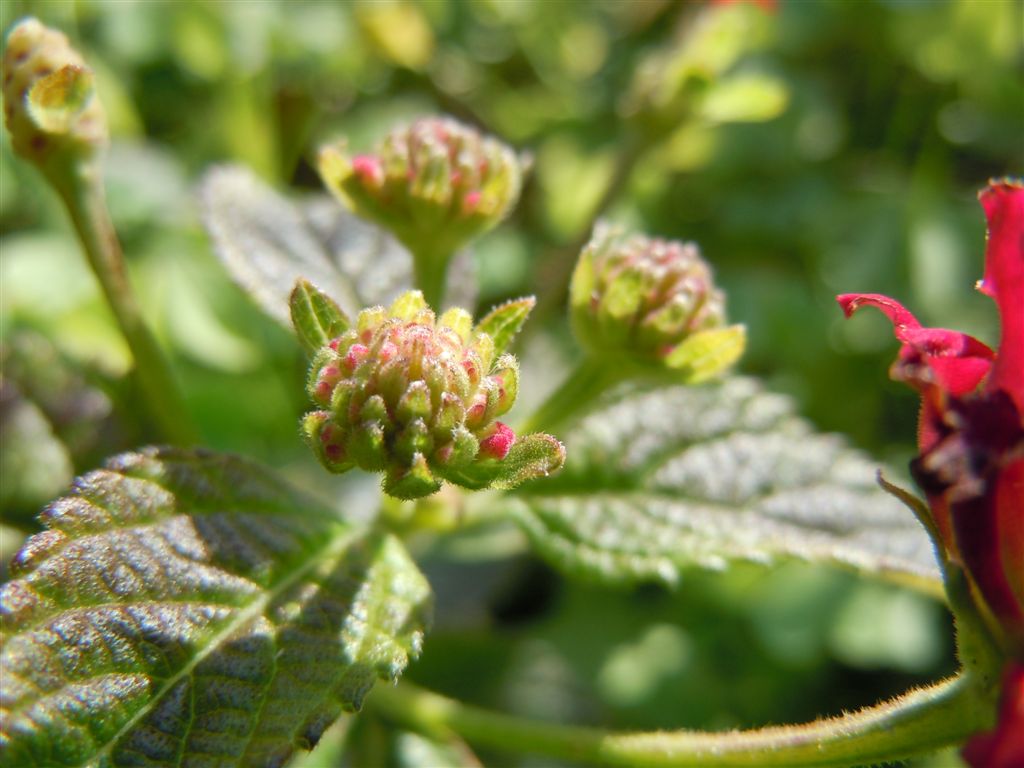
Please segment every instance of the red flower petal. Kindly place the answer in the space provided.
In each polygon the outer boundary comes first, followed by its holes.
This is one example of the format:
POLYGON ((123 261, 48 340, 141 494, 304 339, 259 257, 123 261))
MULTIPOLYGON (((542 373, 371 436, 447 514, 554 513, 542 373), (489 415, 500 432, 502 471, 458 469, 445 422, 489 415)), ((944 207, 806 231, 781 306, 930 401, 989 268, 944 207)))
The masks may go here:
POLYGON ((971 579, 976 585, 985 604, 992 613, 1008 645, 1017 648, 1024 633, 1024 609, 1008 578, 1001 550, 1010 544, 1000 541, 1005 532, 1003 525, 1007 510, 999 508, 997 494, 992 492, 985 496, 953 504, 950 509, 958 550, 971 579))
POLYGON ((846 317, 849 317, 862 306, 866 304, 877 308, 885 314, 893 324, 897 338, 902 340, 901 333, 908 328, 921 328, 920 322, 904 307, 898 302, 886 296, 879 294, 843 294, 836 297, 846 317))
POLYGON ((986 616, 995 622, 993 628, 1002 645, 1024 659, 1024 514, 1024 425, 1009 394, 1002 390, 975 393, 963 398, 950 397, 933 387, 923 397, 922 428, 929 432, 921 438, 921 454, 911 463, 911 473, 928 498, 932 516, 949 559, 963 566, 980 602, 986 606, 986 616))
POLYGON ((937 386, 945 392, 957 396, 966 394, 974 390, 989 371, 995 354, 988 346, 966 334, 945 329, 923 328, 913 314, 895 300, 880 294, 842 294, 837 300, 847 317, 864 305, 872 306, 883 312, 893 324, 895 337, 904 344, 892 377, 909 382, 920 390, 928 386, 937 386))
POLYGON ((1001 316, 1002 333, 998 359, 994 366, 987 387, 1003 389, 1013 398, 1020 412, 1024 414, 1024 184, 1006 181, 992 184, 978 195, 988 222, 988 236, 984 277, 978 286, 980 290, 995 299, 1001 316))
POLYGON ((1014 591, 1020 605, 1024 607, 1024 457, 1001 469, 995 492, 1000 536, 1000 555, 1009 584, 1014 591))

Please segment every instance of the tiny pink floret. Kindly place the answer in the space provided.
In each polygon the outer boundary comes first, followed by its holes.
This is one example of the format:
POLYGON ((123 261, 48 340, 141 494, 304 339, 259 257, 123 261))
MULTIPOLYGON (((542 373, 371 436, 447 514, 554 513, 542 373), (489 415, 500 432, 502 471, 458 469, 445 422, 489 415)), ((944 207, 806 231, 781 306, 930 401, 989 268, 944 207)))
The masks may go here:
POLYGON ((364 345, 360 344, 353 344, 349 349, 344 359, 344 367, 350 375, 366 356, 368 352, 368 348, 364 345))
POLYGON ((384 172, 379 158, 371 155, 357 155, 352 158, 351 163, 354 174, 361 180, 364 185, 378 187, 382 185, 384 181, 384 172))
POLYGON ((500 460, 505 458, 513 445, 516 439, 514 431, 504 423, 496 421, 494 434, 480 442, 480 454, 487 457, 500 460))
POLYGON ((463 211, 466 213, 475 213, 480 204, 482 196, 479 191, 474 190, 466 194, 463 200, 463 211))
POLYGON ((487 402, 486 394, 482 392, 478 392, 474 397, 473 402, 467 411, 466 418, 466 423, 471 429, 478 427, 486 414, 487 402))

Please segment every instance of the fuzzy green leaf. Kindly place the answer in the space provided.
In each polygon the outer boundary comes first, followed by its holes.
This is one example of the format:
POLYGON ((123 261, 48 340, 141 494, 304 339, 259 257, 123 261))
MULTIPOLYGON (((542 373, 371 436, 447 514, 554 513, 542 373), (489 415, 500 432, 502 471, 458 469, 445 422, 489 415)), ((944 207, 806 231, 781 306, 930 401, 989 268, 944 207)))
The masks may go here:
POLYGON ((510 489, 530 480, 544 478, 557 471, 564 465, 566 457, 566 447, 553 436, 541 433, 535 433, 518 438, 502 463, 502 474, 493 482, 496 488, 510 489))
POLYGON ((494 353, 495 358, 504 352, 523 325, 536 303, 536 299, 532 296, 506 302, 492 309, 476 326, 477 331, 486 333, 492 337, 495 346, 494 353))
POLYGON ((542 478, 558 471, 564 464, 566 455, 564 445, 553 436, 541 433, 518 437, 503 460, 484 459, 460 469, 446 471, 443 476, 451 482, 469 489, 478 490, 490 487, 501 489, 511 489, 531 480, 542 478))
MULTIPOLYGON (((199 195, 204 224, 216 253, 233 279, 246 291, 267 314, 290 328, 289 295, 298 278, 305 278, 337 302, 351 318, 363 307, 387 304, 412 286, 412 260, 407 250, 383 230, 354 216, 326 194, 294 202, 273 190, 243 166, 222 166, 211 169, 203 179, 199 195)), ((454 305, 473 307, 476 289, 470 253, 458 253, 450 271, 452 281, 448 293, 454 305)))
POLYGON ((752 379, 732 378, 718 384, 699 387, 672 387, 622 395, 586 417, 566 440, 569 459, 560 475, 522 487, 514 504, 516 515, 540 552, 561 568, 610 582, 658 581, 673 585, 687 567, 719 568, 736 559, 763 563, 788 558, 838 563, 914 585, 934 595, 942 592, 930 540, 911 512, 875 484, 876 464, 845 446, 838 437, 816 433, 794 414, 788 399, 763 392, 752 379))
POLYGON ((77 480, 71 494, 50 505, 41 517, 48 530, 29 539, 11 565, 13 579, 0 589, 0 703, 0 764, 13 766, 148 765, 216 764, 221 766, 278 765, 297 748, 309 748, 341 711, 357 709, 376 678, 395 679, 420 647, 430 590, 398 539, 354 528, 273 477, 266 469, 240 459, 203 452, 153 449, 121 456, 77 480))
POLYGON ((289 300, 291 320, 299 340, 307 354, 311 355, 323 346, 346 331, 351 324, 336 302, 307 280, 299 279, 296 283, 289 300))

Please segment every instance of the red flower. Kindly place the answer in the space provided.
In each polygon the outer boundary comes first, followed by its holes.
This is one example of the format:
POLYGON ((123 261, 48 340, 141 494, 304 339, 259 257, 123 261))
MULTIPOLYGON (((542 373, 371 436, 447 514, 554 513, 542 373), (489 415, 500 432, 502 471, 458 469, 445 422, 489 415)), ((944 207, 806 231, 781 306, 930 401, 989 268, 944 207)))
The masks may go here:
POLYGON ((911 466, 913 475, 926 494, 933 523, 946 559, 966 573, 978 609, 1005 652, 1024 660, 1024 185, 1018 182, 994 182, 979 194, 989 228, 984 277, 977 288, 996 300, 1003 330, 998 353, 970 336, 950 330, 923 328, 911 313, 893 299, 873 294, 845 294, 837 298, 847 317, 864 304, 879 308, 893 323, 895 335, 903 345, 890 375, 918 389, 922 398, 918 437, 919 454, 911 466))

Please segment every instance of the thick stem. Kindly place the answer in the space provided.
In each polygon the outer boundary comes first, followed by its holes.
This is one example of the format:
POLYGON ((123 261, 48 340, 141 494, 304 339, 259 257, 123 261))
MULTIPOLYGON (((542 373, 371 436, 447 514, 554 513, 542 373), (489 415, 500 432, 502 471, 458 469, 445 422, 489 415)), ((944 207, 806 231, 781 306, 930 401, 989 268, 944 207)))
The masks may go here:
POLYGON ((557 725, 484 710, 404 683, 394 687, 377 686, 366 702, 376 714, 395 723, 439 738, 454 732, 472 743, 512 752, 540 754, 590 765, 649 767, 714 766, 841 766, 867 764, 902 759, 959 743, 969 735, 991 725, 993 706, 964 675, 912 692, 894 700, 850 714, 801 725, 716 733, 690 731, 617 733, 591 728, 557 725))
POLYGON ((551 432, 571 421, 573 417, 584 411, 601 395, 628 377, 628 371, 611 363, 588 356, 582 359, 559 386, 517 431, 524 434, 539 431, 551 432))
POLYGON ((121 248, 108 211, 98 163, 93 162, 78 167, 72 172, 48 176, 64 202, 88 260, 134 359, 134 373, 153 423, 160 430, 163 440, 182 445, 193 443, 195 434, 166 359, 144 321, 140 308, 129 281, 121 248))

